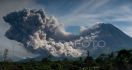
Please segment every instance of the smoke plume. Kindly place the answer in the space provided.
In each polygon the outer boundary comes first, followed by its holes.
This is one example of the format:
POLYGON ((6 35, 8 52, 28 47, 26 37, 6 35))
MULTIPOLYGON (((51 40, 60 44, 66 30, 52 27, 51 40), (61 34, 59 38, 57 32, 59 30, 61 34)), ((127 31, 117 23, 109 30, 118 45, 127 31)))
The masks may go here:
POLYGON ((39 53, 43 56, 46 56, 50 55, 58 57, 78 57, 82 56, 83 52, 78 49, 74 47, 74 42, 73 44, 72 40, 77 38, 77 36, 73 35, 70 33, 65 31, 63 25, 58 22, 56 18, 52 16, 48 16, 43 9, 38 10, 34 9, 30 10, 31 9, 23 9, 23 10, 12 12, 3 17, 5 21, 11 25, 10 29, 5 33, 6 37, 12 40, 15 40, 23 44, 23 46, 29 50, 34 53, 39 53))

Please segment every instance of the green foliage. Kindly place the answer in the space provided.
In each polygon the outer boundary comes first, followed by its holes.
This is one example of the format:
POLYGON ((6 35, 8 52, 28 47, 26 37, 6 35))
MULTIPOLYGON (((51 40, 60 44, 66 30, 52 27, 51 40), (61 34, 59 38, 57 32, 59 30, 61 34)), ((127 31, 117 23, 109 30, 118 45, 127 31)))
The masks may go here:
POLYGON ((35 61, 32 60, 28 62, 19 63, 21 62, 0 62, 0 70, 131 70, 132 68, 132 51, 128 50, 121 50, 117 52, 113 52, 109 54, 102 54, 98 57, 95 60, 93 57, 89 56, 84 59, 81 56, 79 59, 75 60, 70 60, 72 61, 65 59, 61 61, 57 60, 59 61, 52 61, 47 58, 45 58, 41 61, 37 61, 39 62, 35 61))

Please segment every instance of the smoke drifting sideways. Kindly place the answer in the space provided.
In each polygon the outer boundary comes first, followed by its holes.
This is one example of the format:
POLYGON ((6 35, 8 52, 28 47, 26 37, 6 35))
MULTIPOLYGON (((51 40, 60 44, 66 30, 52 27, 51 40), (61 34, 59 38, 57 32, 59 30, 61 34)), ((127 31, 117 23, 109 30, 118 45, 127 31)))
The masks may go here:
POLYGON ((71 41, 73 40, 78 37, 70 33, 65 31, 63 25, 58 22, 56 18, 52 16, 48 16, 43 9, 38 10, 34 9, 30 10, 31 9, 23 9, 23 10, 12 12, 3 17, 4 20, 11 25, 10 29, 6 32, 5 36, 10 39, 13 40, 15 40, 21 43, 22 43, 25 48, 33 53, 39 53, 44 57, 51 55, 57 57, 64 57, 69 58, 73 57, 74 58, 82 56, 85 52, 81 50, 74 47, 74 43, 71 41))

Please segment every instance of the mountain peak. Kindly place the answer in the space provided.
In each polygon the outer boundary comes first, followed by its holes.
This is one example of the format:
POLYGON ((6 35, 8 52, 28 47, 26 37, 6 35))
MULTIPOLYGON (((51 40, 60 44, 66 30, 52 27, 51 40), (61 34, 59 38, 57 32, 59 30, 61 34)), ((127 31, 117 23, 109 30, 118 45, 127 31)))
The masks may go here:
POLYGON ((117 31, 118 30, 119 32, 119 29, 113 25, 109 23, 99 23, 97 24, 96 24, 93 26, 82 32, 81 34, 86 35, 88 35, 89 33, 98 32, 96 31, 103 32, 111 32, 115 30, 117 31))
MULTIPOLYGON (((98 24, 97 24, 83 32, 82 35, 82 36, 86 37, 84 36, 88 36, 91 37, 92 35, 96 35, 98 36, 94 39, 97 40, 102 40, 106 42, 107 44, 107 46, 111 46, 114 47, 112 46, 116 47, 120 45, 120 47, 124 47, 125 42, 126 43, 129 43, 129 45, 132 40, 131 38, 119 29, 115 26, 111 24, 107 23, 100 23, 98 24)), ((126 45, 125 45, 125 46, 129 47, 126 45)))
POLYGON ((106 27, 104 28, 111 27, 115 27, 115 26, 109 23, 97 23, 99 24, 95 24, 92 28, 103 28, 106 27))

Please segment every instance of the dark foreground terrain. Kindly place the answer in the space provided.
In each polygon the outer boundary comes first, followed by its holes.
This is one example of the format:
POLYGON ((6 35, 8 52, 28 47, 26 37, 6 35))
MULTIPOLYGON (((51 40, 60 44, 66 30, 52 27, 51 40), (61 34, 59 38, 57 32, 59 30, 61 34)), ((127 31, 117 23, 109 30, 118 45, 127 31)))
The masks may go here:
POLYGON ((121 50, 117 52, 112 52, 112 53, 105 55, 107 54, 102 54, 96 58, 94 59, 93 57, 89 56, 88 57, 84 59, 80 57, 79 59, 75 60, 69 60, 65 59, 61 61, 52 61, 48 60, 51 58, 45 58, 41 61, 34 61, 33 59, 28 61, 29 62, 12 62, 6 61, 0 62, 0 70, 132 70, 132 50, 121 50))

